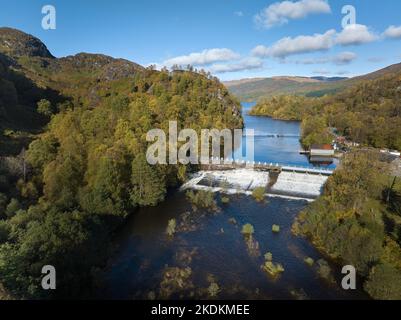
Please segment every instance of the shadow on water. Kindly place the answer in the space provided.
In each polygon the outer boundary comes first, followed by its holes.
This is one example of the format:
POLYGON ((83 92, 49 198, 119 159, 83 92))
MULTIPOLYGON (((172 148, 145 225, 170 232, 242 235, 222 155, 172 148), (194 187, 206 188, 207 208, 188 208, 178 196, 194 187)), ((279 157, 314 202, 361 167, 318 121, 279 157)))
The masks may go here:
MULTIPOLYGON (((332 284, 318 277, 315 267, 308 266, 303 260, 308 256, 316 261, 322 257, 305 239, 295 237, 291 232, 291 226, 295 217, 307 204, 306 202, 274 198, 270 198, 264 203, 257 203, 251 197, 232 195, 228 204, 218 203, 221 209, 219 213, 193 211, 184 194, 177 192, 158 207, 141 209, 131 218, 117 240, 119 247, 115 256, 106 272, 105 289, 101 296, 116 299, 147 299, 150 292, 158 293, 163 276, 163 270, 166 266, 173 267, 189 267, 193 270, 190 278, 191 288, 184 288, 172 294, 169 298, 207 298, 205 292, 210 284, 210 277, 219 285, 220 291, 217 298, 228 299, 293 299, 297 297, 296 293, 301 292, 304 298, 315 299, 357 299, 366 298, 361 291, 348 292, 341 290, 338 284, 332 284), (176 218, 179 225, 183 212, 190 212, 196 222, 196 230, 187 232, 177 232, 172 240, 168 238, 165 231, 169 219, 176 218), (255 229, 254 239, 259 242, 261 255, 257 257, 250 256, 241 232, 242 224, 251 223, 255 229), (271 278, 259 268, 264 261, 263 254, 271 251, 274 261, 282 264, 285 270, 276 280, 271 278), (191 259, 177 260, 177 256, 193 251, 191 259), (280 225, 280 233, 276 234, 272 232, 272 224, 280 225)), ((333 268, 334 273, 339 275, 340 270, 333 268)))

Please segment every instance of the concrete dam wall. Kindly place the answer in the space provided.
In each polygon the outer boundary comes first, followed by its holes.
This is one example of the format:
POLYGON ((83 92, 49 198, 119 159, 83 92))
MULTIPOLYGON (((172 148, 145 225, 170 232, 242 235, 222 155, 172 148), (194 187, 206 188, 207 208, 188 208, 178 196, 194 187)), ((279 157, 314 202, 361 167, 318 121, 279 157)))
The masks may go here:
POLYGON ((263 171, 248 169, 233 169, 235 170, 213 171, 206 170, 198 172, 192 176, 190 180, 182 186, 182 189, 208 190, 215 192, 225 192, 230 194, 239 193, 251 194, 254 189, 258 187, 265 187, 267 196, 272 196, 305 200, 312 201, 318 197, 322 192, 324 185, 328 179, 328 175, 283 171, 279 172, 275 171, 263 171))

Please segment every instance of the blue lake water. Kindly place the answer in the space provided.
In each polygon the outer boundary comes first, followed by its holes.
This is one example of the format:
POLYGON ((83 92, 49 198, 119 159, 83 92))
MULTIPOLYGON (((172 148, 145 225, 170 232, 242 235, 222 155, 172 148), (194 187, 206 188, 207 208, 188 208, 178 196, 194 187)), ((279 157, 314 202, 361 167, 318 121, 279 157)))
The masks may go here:
MULTIPOLYGON (((255 134, 254 139, 254 160, 246 152, 246 139, 244 136, 241 149, 243 157, 249 160, 259 162, 276 163, 294 166, 314 167, 319 166, 323 166, 327 168, 335 168, 337 163, 337 159, 333 159, 333 164, 313 164, 309 162, 308 156, 300 154, 302 147, 299 141, 300 137, 300 122, 296 121, 285 121, 277 120, 267 117, 251 116, 247 114, 255 103, 242 103, 243 108, 242 112, 246 129, 253 129, 255 134)), ((240 151, 237 151, 234 157, 239 158, 240 151)))

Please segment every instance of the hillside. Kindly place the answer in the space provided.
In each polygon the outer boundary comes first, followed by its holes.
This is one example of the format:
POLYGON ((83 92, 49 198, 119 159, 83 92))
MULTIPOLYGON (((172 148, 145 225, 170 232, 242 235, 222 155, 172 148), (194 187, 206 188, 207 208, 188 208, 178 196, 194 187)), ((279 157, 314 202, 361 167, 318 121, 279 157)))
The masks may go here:
POLYGON ((267 116, 284 120, 302 120, 302 139, 304 146, 308 147, 312 144, 329 142, 333 139, 326 128, 331 127, 337 128, 339 134, 344 135, 352 141, 368 146, 401 150, 401 107, 400 103, 401 95, 401 65, 395 65, 374 73, 369 74, 363 77, 356 78, 345 81, 349 87, 335 94, 317 98, 289 95, 283 95, 260 99, 257 105, 252 108, 250 114, 258 116, 267 116))
POLYGON ((0 28, 0 140, 1 146, 0 155, 16 154, 39 133, 50 118, 37 112, 37 103, 42 99, 49 100, 53 114, 76 105, 90 109, 96 107, 116 93, 130 95, 140 92, 159 95, 164 90, 168 90, 169 83, 190 81, 205 82, 205 89, 211 85, 219 88, 227 99, 222 98, 223 103, 227 100, 227 107, 238 117, 238 105, 231 107, 234 103, 223 86, 214 79, 209 79, 204 75, 187 72, 173 75, 147 69, 133 62, 123 59, 118 59, 100 54, 81 53, 71 56, 59 58, 54 57, 40 40, 21 31, 9 28, 0 28))
POLYGON ((400 74, 401 72, 401 62, 397 64, 391 65, 387 67, 368 74, 356 77, 353 78, 348 81, 352 82, 356 82, 362 80, 374 80, 382 77, 388 75, 388 76, 400 74))
POLYGON ((258 78, 224 82, 229 91, 242 101, 257 101, 259 98, 285 94, 291 94, 313 96, 321 96, 328 93, 334 93, 344 88, 343 79, 339 80, 331 80, 331 78, 288 77, 258 78))
POLYGON ((191 128, 199 132, 204 128, 242 128, 241 106, 218 80, 204 73, 156 71, 144 68, 135 63, 98 54, 83 53, 63 58, 54 58, 40 40, 16 30, 0 28, 0 151, 4 157, 0 157, 0 282, 1 295, 10 295, 17 298, 51 298, 84 297, 96 286, 96 271, 103 266, 109 252, 112 234, 125 218, 139 207, 154 206, 163 201, 169 188, 177 186, 192 168, 188 165, 149 165, 145 155, 148 145, 146 137, 149 130, 159 128, 168 131, 169 120, 176 120, 179 128, 191 128), (57 265, 57 290, 44 291, 40 286, 41 268, 46 264, 57 265), (27 152, 21 152, 24 146, 27 152))
POLYGON ((280 95, 298 95, 310 97, 320 97, 326 94, 331 94, 339 92, 345 89, 351 85, 354 85, 363 80, 374 80, 386 75, 396 74, 401 72, 401 63, 399 63, 368 74, 352 78, 332 77, 293 77, 287 76, 267 78, 259 78, 230 81, 224 83, 231 93, 238 97, 242 101, 256 101, 263 97, 270 97, 280 95))

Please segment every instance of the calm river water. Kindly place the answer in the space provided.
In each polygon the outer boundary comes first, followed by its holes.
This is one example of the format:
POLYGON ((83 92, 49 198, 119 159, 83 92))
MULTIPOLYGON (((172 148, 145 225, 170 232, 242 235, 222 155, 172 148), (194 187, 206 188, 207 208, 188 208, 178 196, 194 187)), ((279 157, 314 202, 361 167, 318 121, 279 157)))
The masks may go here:
MULTIPOLYGON (((256 203, 253 198, 242 195, 230 196, 230 202, 226 204, 221 203, 219 194, 215 195, 220 210, 214 213, 198 211, 194 212, 183 193, 176 191, 170 194, 164 202, 156 207, 141 209, 134 213, 116 239, 116 250, 105 272, 103 287, 99 294, 102 298, 121 299, 143 299, 163 297, 161 287, 170 290, 169 298, 177 299, 207 299, 211 293, 207 290, 211 283, 218 283, 217 299, 356 299, 367 298, 360 290, 351 292, 342 290, 340 285, 341 273, 339 268, 330 264, 336 284, 318 277, 316 262, 312 268, 303 261, 308 256, 316 261, 323 258, 307 240, 291 235, 291 226, 296 216, 308 204, 303 201, 270 198, 264 203, 256 203), (251 223, 255 228, 254 238, 259 244, 261 256, 250 256, 241 231, 242 225, 251 223), (278 278, 273 279, 260 269, 266 252, 272 252, 274 262, 282 264, 285 270, 278 278), (162 282, 167 273, 172 278, 177 277, 171 271, 173 266, 183 270, 187 267, 191 268, 191 274, 185 273, 183 282, 172 284, 167 281, 162 282), (168 221, 173 218, 177 219, 178 230, 173 239, 168 238, 165 232, 168 221), (280 225, 281 231, 277 234, 272 233, 272 224, 280 225)), ((295 165, 309 165, 308 158, 299 154, 300 145, 296 137, 277 138, 257 137, 255 141, 255 160, 260 161, 284 163, 295 165)), ((244 103, 244 117, 247 128, 254 128, 256 132, 299 135, 299 123, 278 121, 267 118, 247 116, 246 112, 252 105, 244 103)))

